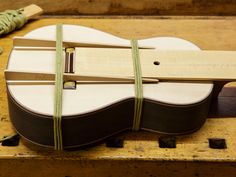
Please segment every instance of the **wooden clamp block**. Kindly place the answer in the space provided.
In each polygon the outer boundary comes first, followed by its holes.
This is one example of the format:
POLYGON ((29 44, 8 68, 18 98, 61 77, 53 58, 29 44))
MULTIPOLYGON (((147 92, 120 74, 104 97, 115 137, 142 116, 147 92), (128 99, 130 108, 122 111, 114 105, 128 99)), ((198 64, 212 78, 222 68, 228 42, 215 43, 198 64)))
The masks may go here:
POLYGON ((43 9, 40 7, 34 4, 32 4, 23 8, 23 12, 22 12, 23 14, 26 18, 28 20, 35 17, 36 16, 37 16, 43 13, 43 9))

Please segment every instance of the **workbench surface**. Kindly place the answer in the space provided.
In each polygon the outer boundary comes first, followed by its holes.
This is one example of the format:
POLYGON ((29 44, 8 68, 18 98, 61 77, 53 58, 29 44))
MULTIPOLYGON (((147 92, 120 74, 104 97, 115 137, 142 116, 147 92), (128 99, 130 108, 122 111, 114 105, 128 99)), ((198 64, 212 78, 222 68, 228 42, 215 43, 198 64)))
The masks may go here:
MULTIPOLYGON (((120 135, 124 140, 124 148, 109 148, 103 143, 96 146, 80 150, 60 152, 49 149, 36 146, 21 139, 19 146, 12 147, 0 146, 0 176, 61 176, 65 177, 86 176, 139 176, 160 177, 175 176, 188 177, 193 176, 236 177, 236 117, 222 117, 218 118, 209 118, 200 130, 190 135, 180 136, 176 139, 176 148, 160 148, 158 142, 159 135, 142 131, 138 132, 128 132, 120 135), (225 149, 209 149, 208 138, 224 138, 228 147, 225 149)), ((236 50, 236 17, 194 18, 190 18, 178 17, 180 18, 132 19, 67 19, 42 19, 30 21, 23 29, 0 38, 0 46, 4 49, 0 57, 0 137, 13 134, 14 132, 9 118, 5 83, 3 70, 6 68, 8 57, 12 47, 12 37, 17 36, 21 36, 34 29, 43 26, 59 23, 78 24, 98 29, 125 38, 145 38, 157 36, 174 36, 188 40, 198 45, 201 49, 212 50, 236 50)), ((226 87, 236 87, 236 83, 230 83, 226 87)), ((231 96, 232 100, 236 101, 235 97, 231 96)))

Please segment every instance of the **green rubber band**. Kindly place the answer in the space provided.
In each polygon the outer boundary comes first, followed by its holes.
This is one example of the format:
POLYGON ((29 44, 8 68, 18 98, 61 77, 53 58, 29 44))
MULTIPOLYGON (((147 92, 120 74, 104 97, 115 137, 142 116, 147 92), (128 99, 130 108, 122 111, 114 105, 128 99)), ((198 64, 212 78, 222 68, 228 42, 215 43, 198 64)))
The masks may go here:
POLYGON ((54 148, 57 150, 63 150, 62 130, 62 105, 63 77, 63 55, 62 36, 62 24, 58 24, 56 27, 56 68, 55 81, 54 100, 54 113, 53 117, 54 127, 54 148))
POLYGON ((131 40, 132 53, 133 65, 134 70, 135 86, 135 97, 134 114, 133 125, 132 130, 137 131, 140 129, 140 123, 142 114, 143 96, 143 91, 142 78, 142 74, 140 60, 138 44, 137 40, 131 40))

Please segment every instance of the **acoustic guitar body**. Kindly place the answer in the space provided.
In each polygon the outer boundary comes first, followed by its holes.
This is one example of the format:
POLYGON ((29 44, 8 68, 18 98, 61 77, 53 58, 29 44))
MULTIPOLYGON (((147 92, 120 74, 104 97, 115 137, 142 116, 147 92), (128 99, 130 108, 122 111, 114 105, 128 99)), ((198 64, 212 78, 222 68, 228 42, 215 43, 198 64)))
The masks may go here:
MULTIPOLYGON (((134 109, 134 84, 78 84, 75 90, 63 90, 62 122, 63 142, 64 148, 78 147, 95 143, 99 141, 123 131, 132 129, 134 109)), ((143 84, 143 89, 144 99, 140 129, 166 134, 176 135, 187 134, 198 130, 204 123, 207 117, 213 89, 213 83, 209 82, 164 82, 143 84)), ((9 108, 11 120, 17 132, 26 139, 36 144, 49 147, 54 147, 53 122, 54 85, 32 84, 10 84, 7 80, 7 88, 9 108)), ((39 72, 55 72, 55 50, 51 50, 17 49, 13 48, 9 60, 7 70, 19 70, 39 72)), ((129 45, 130 41, 93 29, 85 27, 73 25, 63 25, 63 40, 70 41, 122 45, 129 45)), ((143 39, 138 41, 140 46, 151 46, 158 50, 201 50, 195 45, 182 39, 170 37, 156 37, 158 38, 143 39)), ((56 26, 53 25, 40 28, 29 33, 24 37, 42 39, 55 40, 56 32, 56 26)))

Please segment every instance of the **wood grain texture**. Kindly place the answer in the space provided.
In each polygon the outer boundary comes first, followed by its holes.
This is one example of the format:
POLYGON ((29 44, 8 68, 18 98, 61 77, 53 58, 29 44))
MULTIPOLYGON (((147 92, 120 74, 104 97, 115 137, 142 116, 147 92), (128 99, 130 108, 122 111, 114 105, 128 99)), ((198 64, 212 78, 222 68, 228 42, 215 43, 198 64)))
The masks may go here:
POLYGON ((236 0, 214 0, 216 1, 208 0, 149 0, 98 0, 53 0, 49 1, 35 0, 23 0, 19 1, 11 0, 6 1, 1 1, 0 7, 0 11, 7 9, 18 9, 28 5, 34 3, 40 6, 44 9, 46 15, 236 15, 236 0))
POLYGON ((38 6, 34 4, 31 4, 31 5, 24 7, 23 14, 26 18, 28 20, 43 13, 43 10, 38 6))
MULTIPOLYGON (((232 51, 210 51, 206 50, 201 52, 197 51, 160 51, 141 49, 139 50, 141 69, 142 67, 142 76, 146 78, 152 78, 164 81, 165 80, 195 80, 199 81, 201 80, 208 81, 236 81, 236 52, 232 51), (157 60, 160 64, 156 65, 153 63, 157 60)), ((76 62, 75 73, 83 75, 92 75, 117 77, 134 77, 131 50, 129 49, 85 48, 80 48, 76 48, 77 57, 76 62)))
MULTIPOLYGON (((157 141, 159 135, 151 133, 141 132, 131 132, 121 135, 125 140, 123 148, 108 148, 103 144, 88 149, 70 152, 58 152, 39 147, 22 140, 19 146, 15 147, 6 147, 0 146, 0 176, 66 176, 70 177, 79 176, 125 176, 129 177, 134 176, 141 177, 150 176, 162 176, 160 177, 175 176, 187 177, 196 176, 235 177, 236 165, 236 154, 235 150, 236 144, 235 138, 236 134, 236 121, 235 117, 221 117, 207 120, 206 124, 197 132, 193 134, 185 136, 181 136, 177 138, 177 148, 173 149, 165 149, 159 148, 157 141), (227 149, 219 150, 208 148, 208 138, 226 138, 227 149)), ((5 81, 3 75, 3 71, 6 67, 7 61, 12 45, 12 38, 17 35, 23 35, 35 28, 61 22, 66 23, 83 25, 96 28, 126 38, 145 38, 155 36, 176 36, 193 42, 203 49, 216 50, 236 50, 236 17, 231 19, 203 20, 198 19, 152 20, 138 19, 134 20, 114 19, 43 19, 36 21, 32 21, 26 25, 23 29, 10 34, 0 39, 0 46, 3 47, 3 53, 0 58, 0 137, 12 134, 14 131, 9 119, 7 103, 5 81)), ((236 85, 234 82, 227 86, 232 87, 236 85)))

